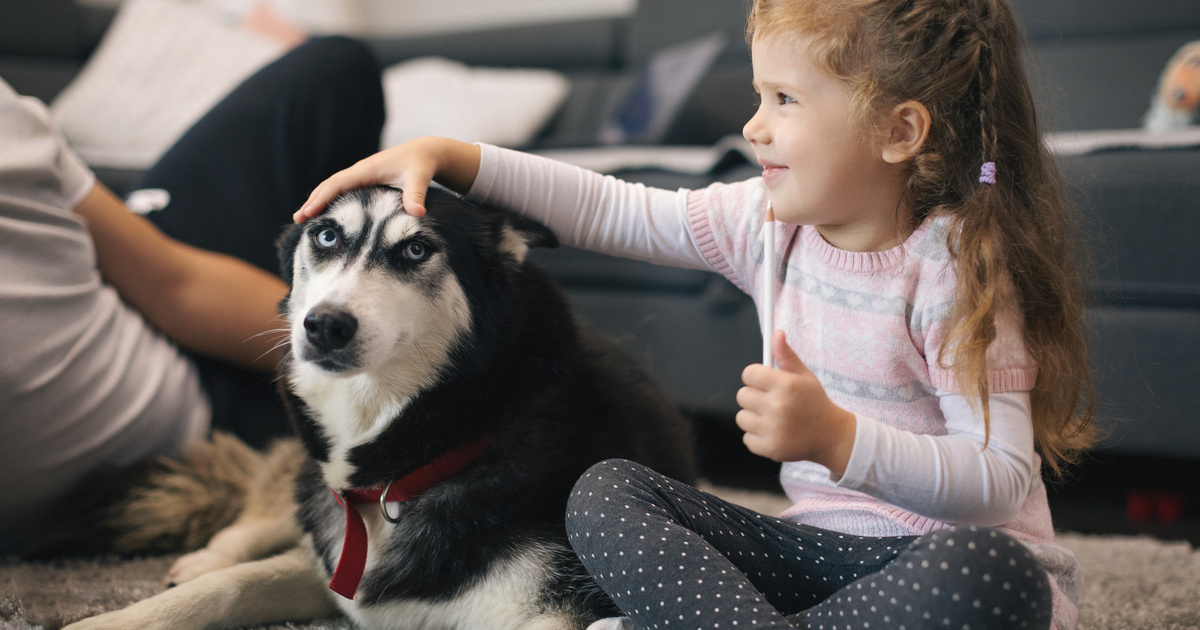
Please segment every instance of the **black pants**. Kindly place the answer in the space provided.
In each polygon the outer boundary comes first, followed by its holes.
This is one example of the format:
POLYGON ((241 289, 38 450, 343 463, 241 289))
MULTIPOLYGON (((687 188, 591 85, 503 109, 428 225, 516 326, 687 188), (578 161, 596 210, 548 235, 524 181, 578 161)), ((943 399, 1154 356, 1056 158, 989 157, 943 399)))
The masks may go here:
MULTIPOLYGON (((274 241, 313 188, 330 175, 377 151, 385 113, 378 63, 364 45, 344 37, 327 37, 310 40, 250 77, 191 128, 133 187, 167 189, 171 200, 165 208, 147 215, 163 232, 184 243, 238 257, 275 274, 279 269, 274 241)), ((253 372, 206 357, 196 356, 203 384, 213 404, 214 428, 229 430, 256 447, 290 430, 271 375, 253 372)))
POLYGON ((998 530, 982 527, 957 527, 918 537, 863 537, 841 534, 759 514, 662 476, 642 466, 622 460, 609 460, 593 466, 575 485, 567 511, 568 539, 588 570, 621 609, 642 629, 837 628, 1049 628, 1052 614, 1051 593, 1047 574, 1024 546, 998 530))

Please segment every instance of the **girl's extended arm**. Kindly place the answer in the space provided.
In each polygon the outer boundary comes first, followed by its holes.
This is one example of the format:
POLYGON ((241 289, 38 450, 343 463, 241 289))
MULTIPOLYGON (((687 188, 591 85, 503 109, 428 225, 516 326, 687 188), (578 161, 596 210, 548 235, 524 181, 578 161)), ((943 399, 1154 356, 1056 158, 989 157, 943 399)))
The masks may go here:
POLYGON ((280 279, 238 259, 195 248, 167 237, 146 219, 129 211, 117 197, 102 185, 96 183, 74 210, 85 219, 95 246, 101 276, 115 288, 125 301, 140 312, 146 320, 179 344, 192 350, 266 371, 274 370, 282 356, 281 341, 286 331, 278 318, 277 305, 288 289, 280 279))
POLYGON ((300 223, 314 216, 341 193, 362 185, 389 184, 402 188, 405 210, 418 217, 426 213, 423 204, 430 181, 435 181, 473 201, 518 212, 547 224, 564 243, 610 254, 691 268, 712 269, 696 245, 687 222, 686 191, 669 191, 623 181, 549 159, 487 145, 470 145, 449 139, 429 137, 406 142, 376 154, 330 177, 316 188, 294 218, 300 223))
POLYGON ((545 223, 564 243, 581 248, 624 257, 683 267, 710 270, 710 266, 695 243, 687 219, 686 190, 671 191, 628 182, 542 157, 482 144, 482 160, 477 177, 467 196, 469 200, 511 210, 545 223))

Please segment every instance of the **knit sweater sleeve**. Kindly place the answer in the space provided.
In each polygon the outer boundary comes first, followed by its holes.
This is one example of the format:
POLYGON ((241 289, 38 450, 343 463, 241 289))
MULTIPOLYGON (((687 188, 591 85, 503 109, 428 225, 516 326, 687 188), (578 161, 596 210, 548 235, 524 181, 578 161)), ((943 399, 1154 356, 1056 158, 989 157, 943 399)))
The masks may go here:
MULTIPOLYGON (((744 181, 733 183, 716 183, 689 193, 687 199, 688 216, 695 242, 712 268, 723 275, 739 288, 753 296, 760 295, 761 269, 765 245, 762 232, 764 215, 768 202, 768 195, 761 178, 752 178, 744 181)), ((783 232, 793 232, 795 227, 776 222, 776 240, 784 239, 783 232)))

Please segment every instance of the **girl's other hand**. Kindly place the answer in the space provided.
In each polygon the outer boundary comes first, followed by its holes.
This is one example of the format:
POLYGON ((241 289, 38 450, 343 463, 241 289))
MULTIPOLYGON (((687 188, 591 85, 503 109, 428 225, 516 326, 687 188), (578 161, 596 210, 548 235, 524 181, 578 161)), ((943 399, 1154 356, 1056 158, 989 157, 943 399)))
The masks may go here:
POLYGON ((736 416, 736 423, 745 433, 743 440, 750 452, 777 461, 813 461, 829 468, 833 479, 839 479, 844 472, 853 448, 856 425, 854 414, 836 405, 831 401, 814 374, 806 367, 788 344, 783 331, 776 331, 772 338, 772 348, 780 369, 774 369, 761 364, 749 365, 743 372, 744 387, 737 392, 737 401, 742 408, 736 416))
POLYGON ((357 187, 373 185, 392 185, 402 190, 404 210, 414 216, 423 216, 425 212, 424 202, 429 185, 435 180, 455 192, 464 193, 471 188, 479 169, 480 150, 478 146, 445 138, 425 137, 400 144, 370 156, 331 176, 315 188, 308 199, 292 217, 298 224, 318 215, 327 205, 341 194, 357 187))

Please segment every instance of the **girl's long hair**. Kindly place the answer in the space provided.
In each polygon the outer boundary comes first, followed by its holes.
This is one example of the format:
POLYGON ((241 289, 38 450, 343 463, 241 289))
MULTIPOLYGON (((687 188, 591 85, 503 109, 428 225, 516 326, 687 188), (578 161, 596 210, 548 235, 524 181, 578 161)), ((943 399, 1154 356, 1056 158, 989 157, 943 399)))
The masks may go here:
POLYGON ((755 0, 748 22, 747 37, 803 36, 813 61, 849 89, 857 123, 875 138, 882 137, 888 114, 896 104, 915 99, 930 111, 932 123, 925 145, 911 161, 901 206, 911 211, 912 228, 931 215, 950 215, 953 225, 948 242, 956 267, 958 289, 939 363, 950 363, 962 391, 981 403, 986 425, 989 421, 987 349, 996 336, 996 320, 1016 305, 1026 348, 1040 370, 1031 396, 1035 443, 1045 462, 1056 476, 1096 439, 1093 424, 1095 400, 1090 381, 1082 283, 1084 265, 1074 205, 1069 203, 1057 167, 1041 140, 1033 98, 1021 57, 1022 36, 1016 18, 1003 0, 755 0), (980 183, 980 168, 987 161, 996 165, 995 184, 980 183))

